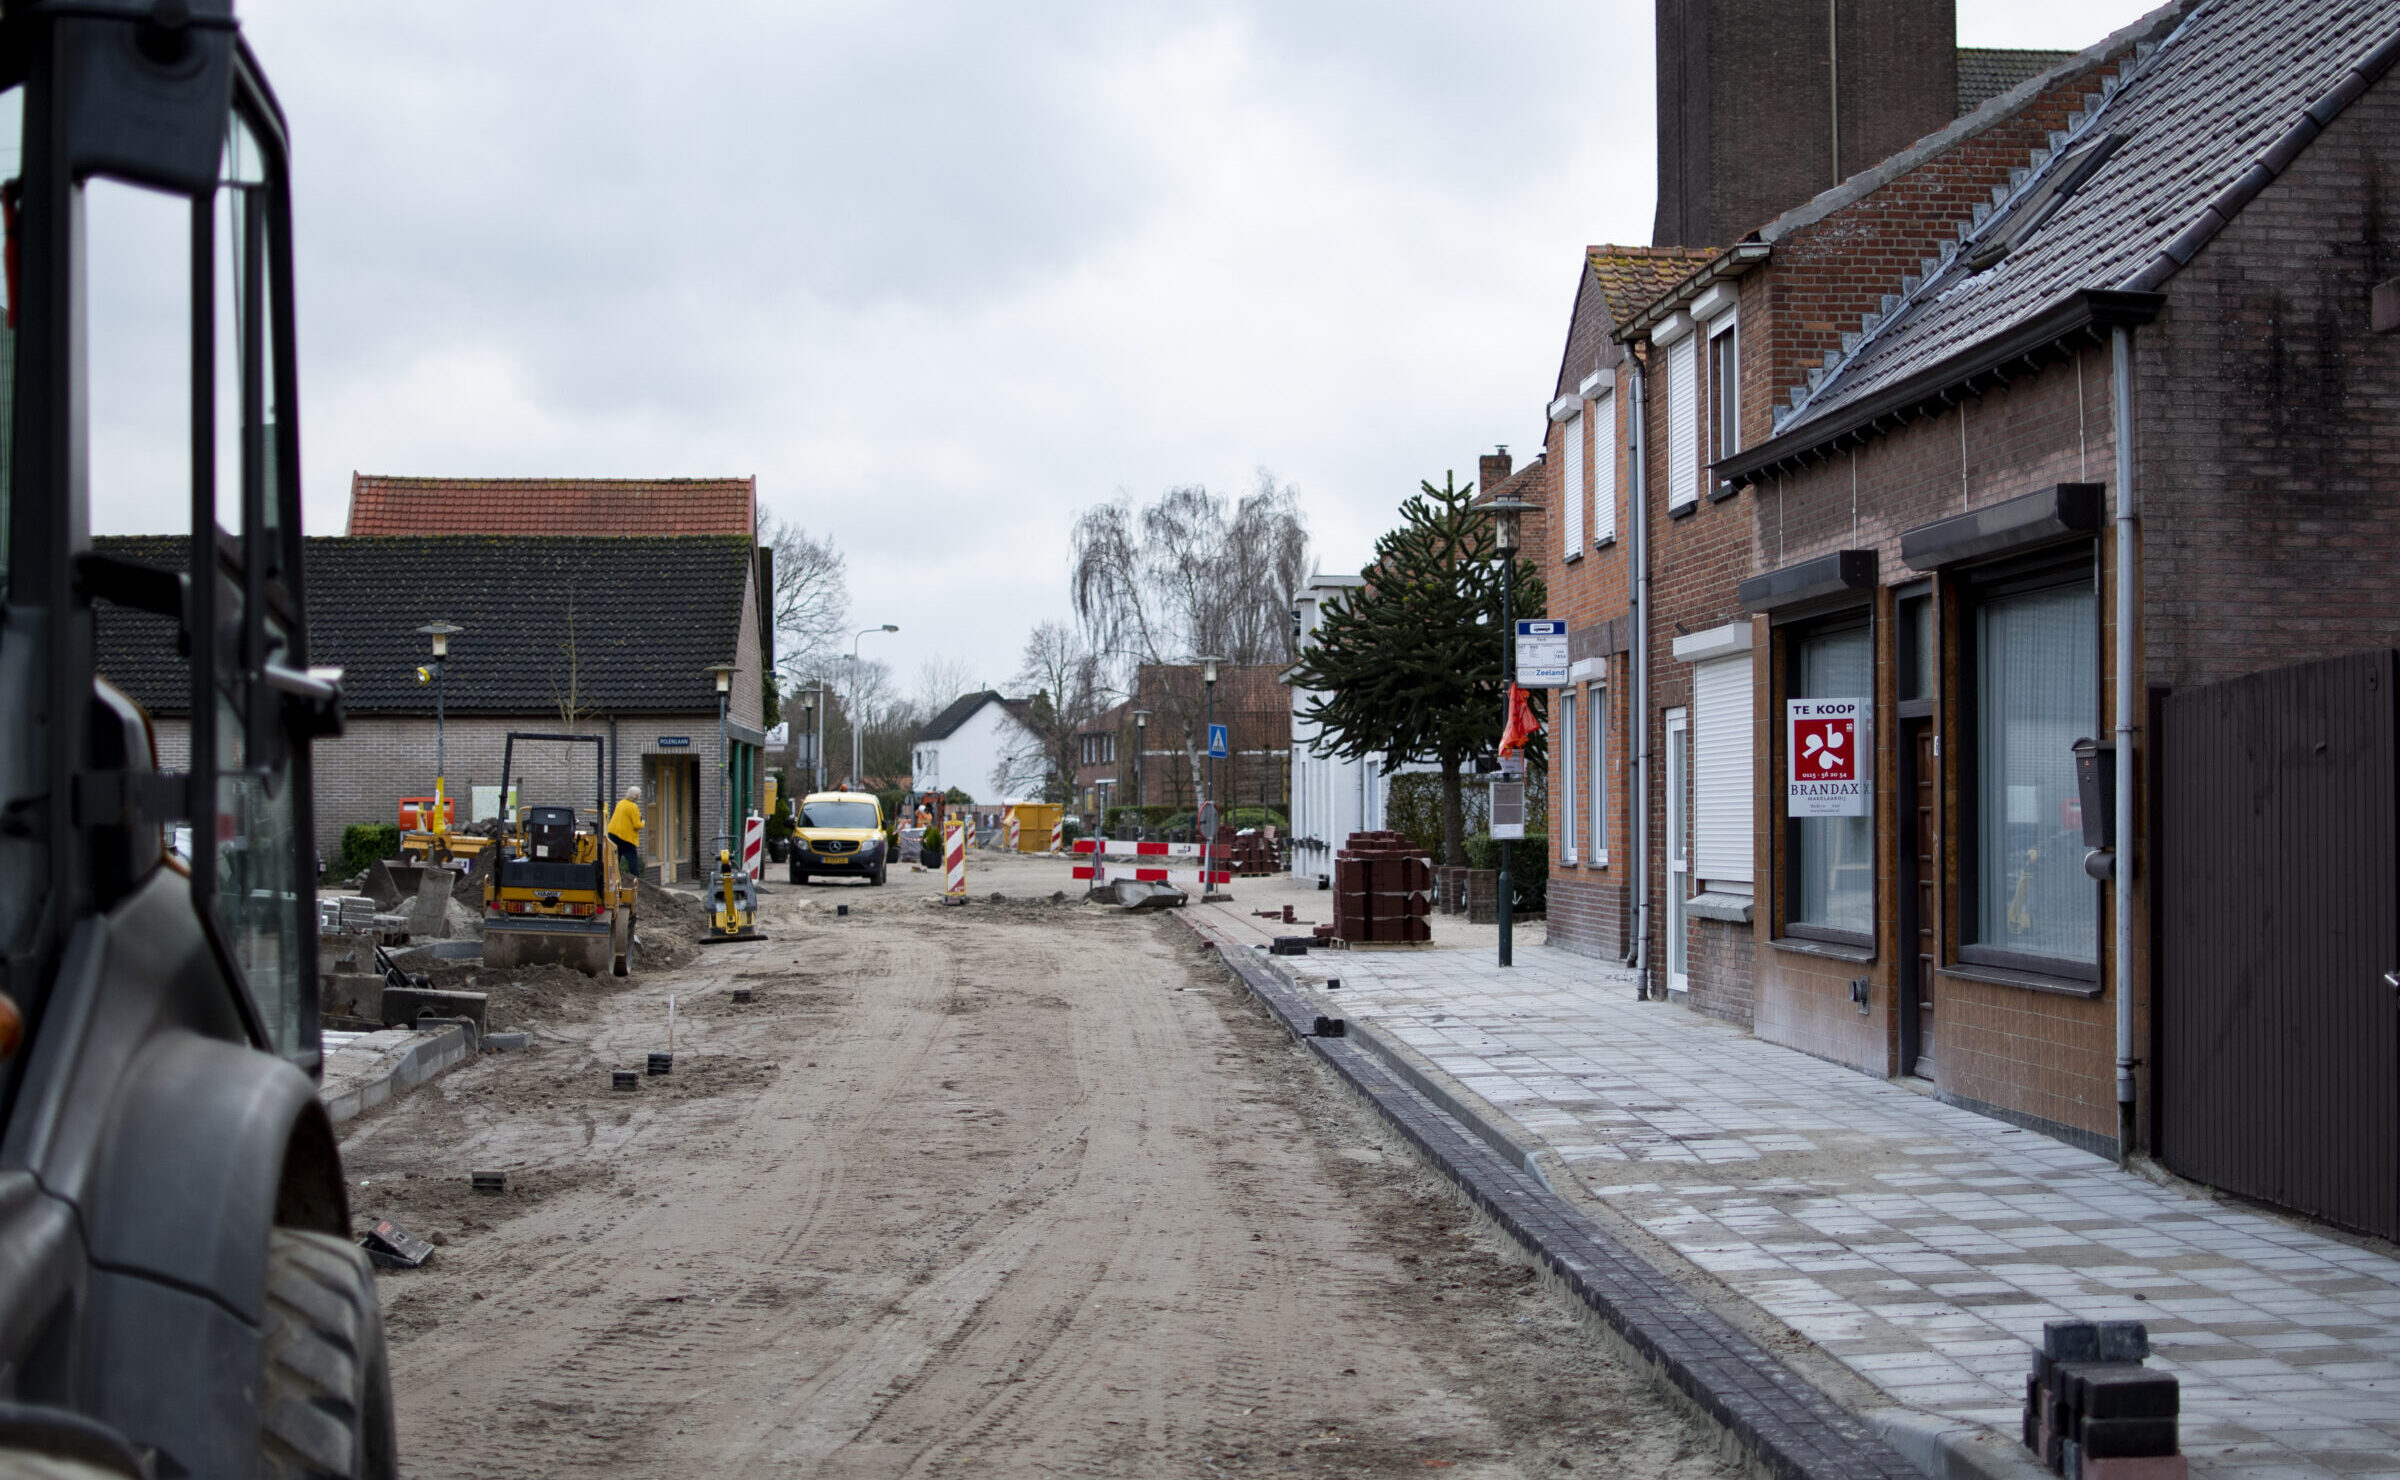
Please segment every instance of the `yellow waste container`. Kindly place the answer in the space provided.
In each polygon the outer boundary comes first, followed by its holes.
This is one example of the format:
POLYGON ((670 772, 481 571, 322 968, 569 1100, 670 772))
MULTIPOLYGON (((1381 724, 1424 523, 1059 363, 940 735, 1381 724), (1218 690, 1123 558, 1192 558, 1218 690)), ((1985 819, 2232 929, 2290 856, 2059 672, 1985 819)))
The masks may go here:
POLYGON ((1058 804, 1019 803, 1008 809, 1019 822, 1018 851, 1022 853, 1046 853, 1050 849, 1053 829, 1061 819, 1064 809, 1058 804))

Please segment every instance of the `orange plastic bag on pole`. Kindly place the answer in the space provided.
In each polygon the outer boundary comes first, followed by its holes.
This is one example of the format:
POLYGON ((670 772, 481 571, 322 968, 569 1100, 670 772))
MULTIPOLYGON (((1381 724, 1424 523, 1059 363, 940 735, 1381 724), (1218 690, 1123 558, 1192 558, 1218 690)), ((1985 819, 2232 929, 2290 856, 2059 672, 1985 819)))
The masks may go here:
POLYGON ((1521 757, 1525 746, 1543 728, 1532 710, 1530 691, 1511 683, 1507 717, 1498 749, 1499 758, 1508 759, 1521 757))

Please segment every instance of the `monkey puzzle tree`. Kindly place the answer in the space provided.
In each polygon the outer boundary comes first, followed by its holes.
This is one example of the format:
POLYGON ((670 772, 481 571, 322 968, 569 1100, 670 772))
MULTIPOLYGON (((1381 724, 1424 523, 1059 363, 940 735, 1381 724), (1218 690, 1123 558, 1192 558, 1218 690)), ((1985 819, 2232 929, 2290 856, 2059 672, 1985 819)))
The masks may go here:
MULTIPOLYGON (((1409 761, 1429 760, 1439 766, 1444 863, 1464 865, 1463 773, 1469 759, 1496 748, 1505 715, 1501 613, 1502 578, 1490 517, 1473 506, 1473 493, 1447 473, 1442 487, 1427 482, 1401 507, 1402 524, 1379 539, 1363 588, 1327 606, 1314 644, 1300 654, 1293 682, 1323 694, 1303 716, 1321 727, 1322 743, 1345 759, 1379 759, 1386 775, 1409 761)), ((1516 561, 1515 610, 1518 616, 1542 616, 1547 592, 1533 564, 1516 561)))

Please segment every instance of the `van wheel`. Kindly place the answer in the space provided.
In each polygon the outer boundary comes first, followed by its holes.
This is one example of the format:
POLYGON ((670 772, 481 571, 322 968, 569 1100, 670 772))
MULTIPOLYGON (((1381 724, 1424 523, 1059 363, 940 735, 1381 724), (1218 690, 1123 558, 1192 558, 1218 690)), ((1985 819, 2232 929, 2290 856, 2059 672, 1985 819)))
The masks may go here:
POLYGON ((886 882, 887 862, 879 859, 869 879, 872 886, 882 886, 886 882))
POLYGON ((810 881, 810 875, 795 865, 789 871, 788 877, 791 884, 801 886, 807 885, 810 881))
POLYGON ((260 1476, 283 1480, 396 1480, 397 1462, 387 1356, 372 1270, 363 1251, 342 1238, 315 1232, 276 1227, 269 1246, 260 1420, 260 1476))

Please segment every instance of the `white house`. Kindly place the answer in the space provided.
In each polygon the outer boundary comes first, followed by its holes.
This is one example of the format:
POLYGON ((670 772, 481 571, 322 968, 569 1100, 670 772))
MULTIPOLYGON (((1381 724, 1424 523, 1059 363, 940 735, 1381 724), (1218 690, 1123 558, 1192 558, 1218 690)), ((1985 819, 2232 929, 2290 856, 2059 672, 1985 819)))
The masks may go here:
MULTIPOLYGON (((1385 826, 1387 787, 1380 755, 1351 761, 1331 754, 1319 745, 1319 727, 1305 718, 1306 709, 1323 693, 1291 684, 1292 722, 1291 799, 1291 870, 1295 877, 1331 880, 1334 854, 1354 831, 1378 830, 1385 826)), ((1301 648, 1313 647, 1327 604, 1366 584, 1361 576, 1313 573, 1295 600, 1294 619, 1301 648)), ((1411 764, 1403 772, 1428 768, 1411 764)))
POLYGON ((996 691, 986 690, 960 697, 915 733, 912 743, 913 786, 920 791, 962 791, 979 805, 1025 800, 1040 793, 1042 776, 1025 774, 1029 766, 1039 766, 1044 753, 1037 736, 1018 719, 1017 712, 1025 701, 1007 699, 996 691))

